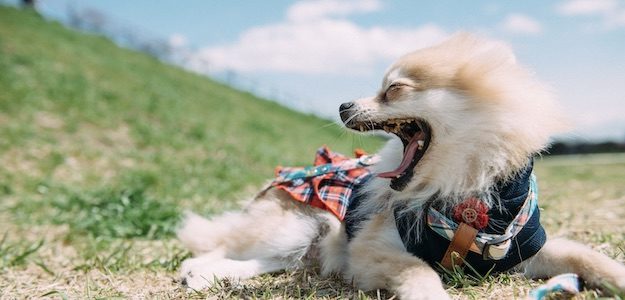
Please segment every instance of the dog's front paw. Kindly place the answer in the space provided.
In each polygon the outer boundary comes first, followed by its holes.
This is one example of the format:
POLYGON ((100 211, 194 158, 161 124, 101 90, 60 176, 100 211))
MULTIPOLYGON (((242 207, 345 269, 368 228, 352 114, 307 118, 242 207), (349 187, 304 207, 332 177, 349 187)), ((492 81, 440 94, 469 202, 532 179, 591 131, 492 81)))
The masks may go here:
POLYGON ((404 300, 444 300, 451 299, 449 295, 445 290, 442 285, 438 284, 430 285, 424 283, 422 284, 412 284, 408 286, 404 286, 399 288, 396 292, 399 299, 404 300))
POLYGON ((426 286, 422 286, 421 288, 408 291, 398 291, 397 296, 399 296, 399 299, 406 300, 444 300, 451 299, 447 293, 444 289, 434 289, 431 287, 426 286))
POLYGON ((181 284, 189 289, 194 290, 202 290, 208 287, 212 286, 215 280, 216 276, 205 264, 197 259, 186 259, 188 260, 183 261, 181 268, 180 275, 180 280, 181 284))
POLYGON ((403 300, 410 299, 410 300, 439 299, 451 299, 444 287, 437 273, 428 267, 429 268, 417 268, 405 271, 399 274, 396 278, 396 286, 395 291, 399 298, 403 300))

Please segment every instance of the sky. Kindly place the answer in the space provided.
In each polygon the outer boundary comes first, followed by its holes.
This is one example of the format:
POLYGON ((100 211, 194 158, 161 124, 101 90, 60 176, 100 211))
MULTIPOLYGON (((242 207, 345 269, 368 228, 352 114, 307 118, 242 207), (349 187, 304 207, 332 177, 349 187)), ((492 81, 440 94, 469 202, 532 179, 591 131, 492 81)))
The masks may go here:
POLYGON ((254 1, 200 0, 173 1, 151 0, 39 0, 39 10, 49 16, 61 19, 68 5, 96 8, 120 22, 134 26, 166 40, 174 46, 189 52, 184 67, 198 72, 244 84, 264 95, 294 108, 336 119, 340 103, 373 94, 378 88, 385 69, 402 54, 441 41, 456 31, 469 31, 507 42, 515 51, 520 62, 535 72, 537 76, 553 89, 575 128, 567 137, 591 140, 613 139, 625 141, 625 0, 535 0, 513 1, 477 0, 473 1, 345 0, 254 1))

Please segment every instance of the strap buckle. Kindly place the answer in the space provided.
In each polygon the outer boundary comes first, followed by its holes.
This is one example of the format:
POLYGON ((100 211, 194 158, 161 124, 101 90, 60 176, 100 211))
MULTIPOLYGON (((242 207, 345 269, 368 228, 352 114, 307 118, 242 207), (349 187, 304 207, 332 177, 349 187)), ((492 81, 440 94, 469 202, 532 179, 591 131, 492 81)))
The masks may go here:
POLYGON ((496 237, 492 239, 485 242, 482 251, 482 259, 485 260, 489 260, 489 254, 490 246, 493 245, 497 245, 502 243, 513 238, 513 234, 511 232, 507 232, 504 234, 496 237))

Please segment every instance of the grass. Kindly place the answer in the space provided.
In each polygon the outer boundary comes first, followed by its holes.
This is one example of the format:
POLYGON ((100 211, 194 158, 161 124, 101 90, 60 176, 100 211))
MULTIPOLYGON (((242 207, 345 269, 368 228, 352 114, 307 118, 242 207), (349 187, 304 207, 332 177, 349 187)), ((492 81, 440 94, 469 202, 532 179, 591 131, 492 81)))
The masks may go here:
MULTIPOLYGON (((377 138, 353 136, 326 120, 292 111, 279 105, 162 63, 150 57, 117 47, 104 38, 74 32, 34 14, 0 6, 0 238, 0 298, 182 298, 200 299, 209 298, 386 299, 394 296, 384 291, 359 292, 337 278, 321 278, 312 270, 263 275, 245 282, 222 281, 208 290, 188 294, 174 282, 179 265, 189 254, 172 235, 182 211, 189 209, 205 215, 239 207, 238 201, 250 195, 272 176, 275 165, 308 165, 315 150, 323 144, 346 154, 359 146, 373 152, 382 143, 377 138)), ((562 235, 582 241, 621 261, 625 260, 625 155, 546 158, 538 161, 536 171, 540 177, 542 217, 550 235, 562 235)), ((469 299, 522 297, 539 282, 526 280, 517 275, 504 274, 477 278, 460 272, 444 274, 449 283, 448 291, 456 298, 469 299)), ((586 290, 580 298, 594 298, 600 295, 596 290, 586 290)))
POLYGON ((117 190, 108 188, 86 192, 65 191, 54 198, 46 199, 46 203, 39 201, 22 201, 9 208, 15 219, 21 222, 61 225, 68 225, 72 236, 88 235, 92 236, 118 238, 129 238, 140 237, 150 239, 154 239, 171 237, 179 220, 181 209, 173 203, 161 202, 146 194, 147 187, 129 187, 117 190), (42 206, 48 208, 43 211, 42 206))
POLYGON ((164 204, 148 197, 143 189, 128 189, 119 191, 104 190, 95 192, 89 195, 73 195, 52 201, 52 206, 57 210, 52 219, 53 224, 68 224, 71 231, 80 234, 88 234, 93 236, 123 238, 143 237, 150 239, 155 239, 167 237, 173 233, 180 214, 179 210, 176 206, 164 204))
POLYGON ((40 240, 36 242, 30 243, 21 241, 14 243, 7 243, 8 232, 5 232, 0 242, 0 270, 7 269, 5 268, 20 266, 24 264, 29 256, 38 251, 43 245, 44 241, 40 240))

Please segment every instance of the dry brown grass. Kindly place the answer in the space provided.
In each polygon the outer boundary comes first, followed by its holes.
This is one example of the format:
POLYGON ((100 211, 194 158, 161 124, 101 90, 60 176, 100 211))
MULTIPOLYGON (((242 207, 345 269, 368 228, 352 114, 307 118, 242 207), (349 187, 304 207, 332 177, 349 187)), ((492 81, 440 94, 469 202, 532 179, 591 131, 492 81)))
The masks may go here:
MULTIPOLYGON (((22 265, 5 268, 0 274, 1 299, 38 299, 45 295, 52 298, 66 297, 71 299, 84 298, 118 297, 134 299, 185 299, 189 298, 230 299, 248 298, 279 299, 391 299, 395 296, 384 291, 359 292, 337 278, 321 278, 312 270, 296 271, 265 275, 243 282, 222 281, 206 291, 190 292, 181 289, 174 269, 154 265, 154 261, 176 259, 187 254, 174 239, 150 241, 144 240, 116 241, 107 249, 98 249, 104 258, 113 251, 108 251, 126 242, 132 248, 122 256, 114 258, 120 262, 108 265, 85 256, 84 252, 96 242, 81 238, 67 239, 69 229, 65 226, 38 225, 28 226, 15 225, 10 214, 3 212, 0 219, 0 227, 9 233, 7 243, 34 243, 39 240, 45 240, 43 246, 22 265)), ((597 164, 592 161, 588 164, 568 158, 562 161, 549 159, 538 163, 537 172, 541 180, 541 201, 543 221, 550 235, 560 235, 581 241, 621 261, 625 261, 625 225, 625 187, 621 186, 625 164, 597 164)), ((540 282, 527 280, 516 274, 502 274, 489 277, 477 284, 469 280, 456 282, 466 286, 449 287, 448 291, 456 299, 500 299, 521 298, 540 282)), ((574 298, 595 298, 601 295, 597 290, 587 290, 574 298)))

